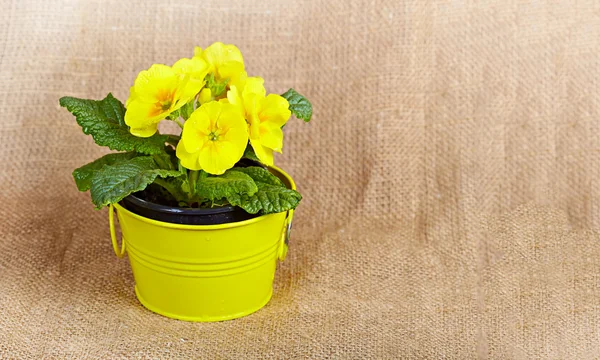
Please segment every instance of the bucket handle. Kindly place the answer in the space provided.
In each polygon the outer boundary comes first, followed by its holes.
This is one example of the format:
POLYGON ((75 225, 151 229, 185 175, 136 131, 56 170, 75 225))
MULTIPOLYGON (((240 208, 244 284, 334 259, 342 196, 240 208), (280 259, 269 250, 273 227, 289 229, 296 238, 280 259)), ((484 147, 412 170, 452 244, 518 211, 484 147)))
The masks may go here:
POLYGON ((118 245, 116 233, 114 219, 114 214, 115 210, 113 204, 110 204, 109 209, 109 218, 110 232, 112 243, 113 249, 115 253, 118 258, 122 258, 125 254, 125 242, 123 238, 121 240, 121 246, 120 250, 118 245))
POLYGON ((285 219, 280 242, 278 257, 279 261, 284 261, 287 255, 292 224, 293 215, 295 210, 289 210, 285 219))

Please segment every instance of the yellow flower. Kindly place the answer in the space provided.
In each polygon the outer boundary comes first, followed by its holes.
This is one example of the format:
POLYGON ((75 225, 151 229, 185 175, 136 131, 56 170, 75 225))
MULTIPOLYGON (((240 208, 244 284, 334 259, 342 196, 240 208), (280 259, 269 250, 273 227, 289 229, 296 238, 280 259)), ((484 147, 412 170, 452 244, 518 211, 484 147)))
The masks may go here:
POLYGON ((194 58, 202 59, 206 61, 209 67, 209 72, 214 74, 216 82, 222 82, 228 79, 230 84, 235 82, 245 75, 244 63, 242 55, 239 49, 234 45, 226 45, 220 42, 216 42, 203 50, 199 47, 196 47, 194 53, 194 58))
POLYGON ((246 78, 243 82, 239 82, 235 85, 232 85, 230 89, 227 93, 227 102, 234 104, 239 111, 243 114, 245 119, 249 121, 250 115, 249 109, 254 108, 252 105, 256 95, 259 98, 265 97, 266 93, 264 86, 264 79, 260 77, 252 77, 246 78))
POLYGON ((245 82, 242 92, 236 86, 232 86, 227 95, 228 102, 234 105, 239 112, 244 116, 249 125, 249 135, 250 143, 254 150, 260 161, 268 165, 273 165, 273 151, 281 153, 283 144, 283 133, 281 128, 287 121, 291 114, 288 101, 280 95, 270 94, 265 96, 266 92, 263 85, 264 81, 261 77, 251 77, 245 82))
POLYGON ((158 123, 174 111, 182 107, 198 93, 203 84, 196 81, 190 81, 190 76, 183 76, 172 68, 161 64, 154 64, 149 69, 140 72, 130 90, 130 96, 126 103, 127 107, 125 115, 125 122, 130 128, 131 134, 141 137, 150 137, 157 131, 158 123))
POLYGON ((233 105, 220 102, 213 101, 205 104, 192 113, 189 119, 185 122, 181 139, 176 150, 176 154, 185 168, 192 170, 203 170, 211 174, 220 175, 235 165, 241 158, 248 142, 247 124, 239 112, 233 105))
POLYGON ((209 66, 203 59, 197 58, 182 58, 176 62, 173 66, 173 70, 181 76, 189 76, 189 81, 195 83, 194 86, 199 86, 199 89, 203 87, 205 83, 205 78, 209 70, 209 66))

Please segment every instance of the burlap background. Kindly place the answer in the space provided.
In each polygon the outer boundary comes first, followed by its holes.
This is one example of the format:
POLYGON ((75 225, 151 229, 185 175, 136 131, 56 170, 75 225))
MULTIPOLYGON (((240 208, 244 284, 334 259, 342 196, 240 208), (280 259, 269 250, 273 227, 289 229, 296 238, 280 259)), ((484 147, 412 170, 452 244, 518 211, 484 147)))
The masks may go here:
POLYGON ((592 229, 600 226, 600 103, 600 2, 594 0, 494 1, 270 1, 45 1, 1 0, 0 13, 0 235, 0 358, 441 358, 520 359, 543 358, 588 359, 600 357, 600 237, 592 229), (252 316, 224 323, 196 324, 165 319, 142 308, 135 298, 128 261, 115 258, 110 245, 106 211, 94 211, 87 194, 77 193, 70 171, 106 152, 82 134, 72 117, 57 105, 62 95, 100 98, 110 91, 123 100, 137 72, 155 62, 171 63, 216 40, 237 44, 245 56, 249 73, 263 75, 270 92, 282 92, 292 85, 314 101, 315 117, 309 126, 295 120, 286 129, 285 153, 276 160, 294 176, 305 198, 296 216, 290 255, 278 270, 272 303, 252 316))

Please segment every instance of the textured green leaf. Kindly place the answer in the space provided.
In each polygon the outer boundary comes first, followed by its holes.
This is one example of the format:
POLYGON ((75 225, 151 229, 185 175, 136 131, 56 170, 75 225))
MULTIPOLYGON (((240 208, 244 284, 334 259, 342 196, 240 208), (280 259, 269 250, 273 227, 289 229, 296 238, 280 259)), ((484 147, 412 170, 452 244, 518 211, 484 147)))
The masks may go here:
POLYGON ((79 191, 86 191, 90 189, 93 176, 98 171, 105 165, 113 165, 118 163, 127 161, 140 155, 134 152, 129 152, 125 153, 118 153, 108 154, 73 171, 73 176, 79 191))
POLYGON ((98 209, 109 204, 118 202, 130 194, 144 189, 158 177, 174 177, 181 176, 180 172, 176 170, 168 170, 160 169, 151 156, 141 156, 111 165, 105 165, 93 175, 90 189, 91 193, 92 201, 98 209))
POLYGON ((282 95, 288 102, 290 111, 298 118, 304 120, 305 122, 309 122, 312 116, 312 105, 305 97, 291 88, 282 95))
POLYGON ((235 194, 226 198, 231 204, 242 208, 249 213, 254 214, 260 212, 264 214, 278 213, 296 208, 302 198, 298 192, 284 187, 257 182, 258 191, 254 195, 250 196, 243 194, 235 194))
POLYGON ((226 171, 223 175, 216 176, 202 177, 198 178, 196 185, 196 194, 200 197, 211 201, 215 201, 235 195, 254 195, 258 189, 256 184, 250 176, 235 169, 226 171))
POLYGON ((121 102, 115 98, 110 93, 101 101, 81 99, 72 97, 64 97, 60 99, 60 105, 66 108, 75 115, 77 123, 82 127, 84 133, 92 136, 95 142, 99 145, 108 147, 113 150, 124 151, 134 151, 149 155, 161 153, 167 136, 156 134, 151 137, 147 138, 136 137, 129 132, 129 128, 124 121, 125 108, 121 102))
POLYGON ((252 166, 253 167, 236 168, 232 169, 236 171, 242 172, 248 175, 256 182, 261 182, 270 185, 280 186, 285 188, 284 184, 278 177, 274 175, 266 169, 260 167, 252 166))
POLYGON ((226 198, 232 205, 241 207, 249 213, 254 214, 260 212, 264 214, 276 213, 290 210, 296 208, 302 198, 297 191, 286 188, 282 181, 267 170, 259 167, 248 167, 244 168, 234 168, 233 170, 247 174, 253 179, 257 186, 258 191, 253 195, 235 193, 226 198))

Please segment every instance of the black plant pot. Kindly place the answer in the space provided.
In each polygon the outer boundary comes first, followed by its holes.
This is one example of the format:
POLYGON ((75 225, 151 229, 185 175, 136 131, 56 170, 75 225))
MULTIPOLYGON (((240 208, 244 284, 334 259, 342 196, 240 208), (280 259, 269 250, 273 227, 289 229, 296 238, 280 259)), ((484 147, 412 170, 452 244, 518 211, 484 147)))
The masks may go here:
POLYGON ((157 204, 144 200, 133 194, 125 198, 120 203, 121 205, 134 213, 150 219, 176 224, 197 225, 212 225, 243 221, 249 219, 260 216, 259 214, 250 214, 238 207, 232 206, 225 206, 210 208, 181 208, 157 204))

